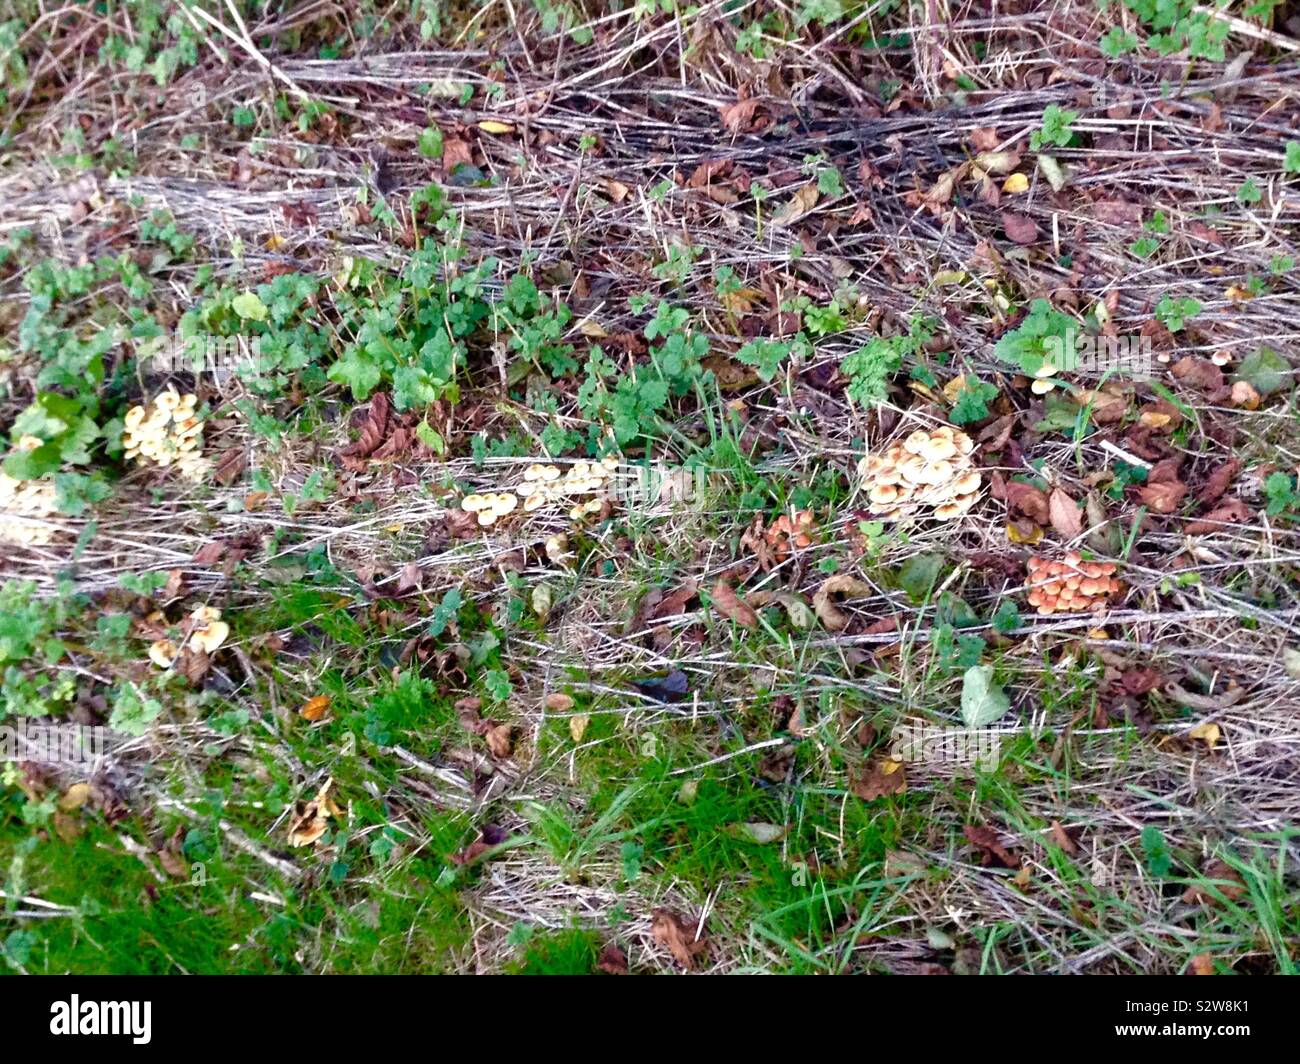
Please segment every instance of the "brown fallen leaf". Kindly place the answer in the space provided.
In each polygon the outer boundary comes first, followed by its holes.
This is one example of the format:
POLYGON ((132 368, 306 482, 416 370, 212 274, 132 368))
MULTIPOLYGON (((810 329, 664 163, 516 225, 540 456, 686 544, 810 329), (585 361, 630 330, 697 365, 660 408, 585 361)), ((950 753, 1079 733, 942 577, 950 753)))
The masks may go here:
POLYGON ((342 811, 329 795, 333 779, 327 779, 314 798, 303 806, 291 821, 288 833, 290 846, 302 847, 314 844, 325 834, 329 826, 328 820, 340 816, 342 811))
POLYGON ((1139 487, 1138 492, 1141 501, 1153 512, 1159 514, 1170 514, 1176 511, 1187 491, 1187 486, 1179 481, 1173 480, 1144 484, 1139 487))
POLYGON ((1141 205, 1120 200, 1100 200, 1093 204, 1093 212, 1097 220, 1107 224, 1119 226, 1132 227, 1138 225, 1142 221, 1143 209, 1141 205))
POLYGON ((213 468, 212 477, 215 483, 228 487, 235 483, 243 473, 247 465, 247 450, 243 447, 232 447, 223 452, 217 460, 213 468))
POLYGON ((572 709, 575 703, 573 698, 569 695, 561 692, 552 692, 546 696, 543 703, 546 709, 560 712, 564 712, 572 709))
POLYGON ((755 113, 760 104, 760 100, 752 98, 737 101, 721 108, 720 113, 722 124, 727 131, 733 134, 738 134, 749 131, 754 124, 755 113))
POLYGON ((1035 486, 1014 480, 1005 482, 1005 494, 1009 509, 1013 511, 1018 511, 1037 524, 1046 525, 1050 519, 1050 507, 1048 495, 1035 486))
POLYGON ((1218 466, 1208 475, 1203 485, 1197 494, 1197 499, 1204 504, 1212 504, 1225 494, 1241 470, 1241 462, 1235 458, 1231 458, 1218 466))
POLYGON ((1184 533, 1188 535, 1203 535, 1221 531, 1228 526, 1249 523, 1254 517, 1253 511, 1240 499, 1232 498, 1201 517, 1184 525, 1184 533))
POLYGON ((361 424, 360 435, 356 441, 338 451, 338 455, 348 467, 356 470, 365 469, 364 458, 372 454, 383 442, 387 435, 391 411, 391 404, 386 393, 380 392, 371 397, 365 421, 361 424))
POLYGON ((835 595, 843 595, 849 597, 865 597, 872 594, 872 588, 867 584, 847 574, 838 574, 830 577, 820 585, 813 597, 813 609, 828 631, 841 631, 849 624, 849 616, 837 607, 835 595))
POLYGON ((1196 884, 1189 885, 1181 898, 1184 903, 1214 906, 1221 906, 1225 900, 1231 902, 1238 900, 1245 892, 1245 884, 1237 871, 1221 859, 1215 858, 1207 864, 1202 873, 1205 879, 1213 881, 1213 885, 1200 886, 1196 884))
POLYGON ((772 226, 788 226, 814 209, 819 201, 820 193, 816 184, 810 182, 795 190, 790 199, 773 216, 771 222, 772 226))
POLYGON ((1067 539, 1072 539, 1080 535, 1083 529, 1083 516, 1080 506, 1060 487, 1052 489, 1048 503, 1050 522, 1057 533, 1067 539))
POLYGON ((851 772, 849 779, 850 791, 863 800, 870 801, 884 796, 904 793, 906 789, 906 773, 904 763, 888 757, 882 757, 873 762, 866 772, 859 774, 851 772))
POLYGON ((1224 386, 1224 376, 1222 370, 1208 359, 1194 356, 1184 356, 1170 367, 1171 374, 1180 382, 1207 392, 1220 391, 1224 386))
POLYGON ((1027 216, 1003 210, 1000 215, 1003 228, 1008 238, 1014 242, 1023 246, 1031 245, 1037 241, 1039 233, 1037 224, 1027 216))
POLYGON ((963 827, 963 832, 968 841, 981 852, 981 863, 986 866, 997 863, 1007 868, 1018 869, 1022 862, 1002 844, 996 832, 987 826, 977 825, 967 825, 963 827))
POLYGON ((1078 846, 1059 822, 1055 820, 1051 822, 1050 828, 1053 838, 1057 845, 1069 855, 1074 856, 1078 854, 1078 846))
POLYGON ((484 733, 484 738, 490 754, 495 758, 504 759, 511 755, 513 748, 513 725, 508 723, 500 724, 488 722, 488 726, 484 733))
POLYGON ((721 616, 746 628, 755 628, 758 624, 758 614, 721 578, 713 587, 710 596, 713 607, 721 616))
POLYGON ((628 974, 628 961, 625 951, 614 943, 607 943, 602 950, 597 962, 596 968, 605 974, 616 975, 623 975, 628 974))
POLYGON ((701 921, 692 921, 671 910, 656 907, 652 913, 651 929, 654 940, 661 945, 667 947, 677 961, 688 970, 694 969, 697 958, 707 953, 707 939, 703 934, 701 921))
POLYGON ((1214 962, 1211 954, 1201 953, 1192 957, 1187 974, 1199 976, 1211 976, 1215 974, 1214 962))

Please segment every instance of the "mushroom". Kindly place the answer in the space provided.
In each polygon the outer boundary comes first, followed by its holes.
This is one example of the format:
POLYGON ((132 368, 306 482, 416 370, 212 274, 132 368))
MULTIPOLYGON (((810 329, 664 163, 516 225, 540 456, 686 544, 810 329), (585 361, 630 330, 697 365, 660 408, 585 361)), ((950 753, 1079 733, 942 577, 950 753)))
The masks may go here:
POLYGON ((1060 612, 1104 609, 1113 597, 1122 593, 1123 585, 1115 576, 1117 565, 1109 562, 1085 562, 1077 552, 1069 552, 1061 561, 1032 556, 1026 562, 1028 594, 1027 601, 1041 615, 1049 615, 1060 612))
POLYGON ((56 490, 52 480, 44 479, 22 481, 0 472, 0 540, 31 546, 47 545, 52 541, 56 530, 46 523, 49 518, 57 513, 56 490))
POLYGON ((867 455, 859 464, 859 474, 875 515, 882 520, 895 521, 915 516, 921 506, 930 506, 934 517, 945 520, 961 516, 975 504, 982 479, 969 456, 975 446, 969 436, 950 426, 941 426, 931 431, 915 430, 900 442, 893 443, 879 453, 867 455))
POLYGON ((123 446, 126 458, 167 468, 174 465, 186 479, 202 480, 210 465, 201 458, 203 423, 195 414, 196 396, 192 394, 180 395, 172 388, 158 395, 149 406, 137 406, 128 410, 124 420, 123 446))
POLYGON ((230 631, 229 625, 225 621, 215 620, 205 626, 192 632, 188 644, 190 648, 200 650, 208 654, 215 652, 225 641, 230 631))
POLYGON ((150 660, 157 666, 164 669, 171 667, 179 653, 178 648, 170 639, 160 639, 151 644, 148 653, 150 660))

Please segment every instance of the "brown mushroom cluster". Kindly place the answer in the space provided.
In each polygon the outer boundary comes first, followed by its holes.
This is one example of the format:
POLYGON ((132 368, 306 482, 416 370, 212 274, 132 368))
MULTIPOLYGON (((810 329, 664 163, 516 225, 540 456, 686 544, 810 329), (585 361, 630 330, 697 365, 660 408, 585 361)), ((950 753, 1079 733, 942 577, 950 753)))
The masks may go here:
POLYGON ((1069 552, 1062 560, 1052 560, 1032 555, 1027 562, 1028 603, 1042 616, 1062 612, 1079 612, 1104 609, 1124 588, 1116 577, 1117 567, 1115 563, 1083 560, 1078 552, 1069 552))
POLYGON ((141 464, 151 463, 164 468, 175 466, 186 479, 201 481, 207 472, 207 464, 202 457, 203 422, 194 414, 198 398, 193 394, 181 395, 172 387, 157 396, 150 405, 133 407, 126 413, 123 443, 127 459, 134 458, 141 464))
POLYGON ((932 507, 932 516, 940 520, 950 520, 965 514, 975 503, 981 487, 981 476, 970 458, 975 445, 968 435, 950 426, 941 426, 933 430, 918 430, 889 446, 883 453, 865 455, 859 465, 859 474, 873 514, 881 520, 892 521, 912 518, 924 507, 932 507))
MULTIPOLYGON (((33 546, 47 545, 52 541, 55 530, 46 523, 49 518, 57 513, 55 485, 52 480, 45 478, 34 480, 17 480, 0 470, 0 539, 12 543, 33 546)), ((15 450, 32 450, 41 445, 41 439, 29 436, 19 439, 15 450)))

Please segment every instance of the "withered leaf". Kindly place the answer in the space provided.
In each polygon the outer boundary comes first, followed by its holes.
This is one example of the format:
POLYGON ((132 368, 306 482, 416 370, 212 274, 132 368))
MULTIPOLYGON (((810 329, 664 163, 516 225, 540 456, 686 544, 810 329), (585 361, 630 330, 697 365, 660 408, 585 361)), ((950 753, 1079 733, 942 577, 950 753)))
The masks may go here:
POLYGON ((1035 486, 1018 481, 1007 481, 1004 489, 1009 508, 1013 511, 1018 511, 1035 523, 1048 524, 1050 517, 1049 497, 1041 490, 1035 486))
POLYGON ((1241 470, 1241 462, 1235 458, 1231 458, 1214 469, 1209 475, 1197 495, 1198 500, 1207 505, 1215 502, 1224 495, 1241 470))
POLYGON ((723 126, 734 135, 747 131, 754 123, 755 113, 760 103, 759 99, 752 99, 739 100, 720 109, 720 113, 723 126))
POLYGON ((1184 532, 1188 535, 1204 535, 1223 530, 1225 526, 1250 522, 1254 515, 1251 509, 1239 499, 1231 498, 1198 519, 1188 522, 1184 527, 1184 532))
POLYGON ((1140 224, 1142 219, 1143 209, 1141 205, 1120 200, 1100 200, 1093 204, 1094 216, 1101 222, 1112 225, 1131 227, 1140 224))
POLYGON ((714 586, 710 595, 713 608, 722 616, 746 628, 755 628, 758 624, 758 617, 754 609, 740 598, 725 580, 719 580, 714 586))
POLYGON ((308 721, 315 722, 321 720, 331 705, 331 698, 327 695, 317 695, 308 699, 300 708, 298 714, 308 721))
POLYGON ((1152 512, 1159 514, 1170 514, 1176 511, 1187 491, 1187 486, 1176 480, 1151 483, 1140 486, 1138 493, 1141 500, 1152 512))
POLYGON ((1008 238, 1019 245, 1031 245, 1037 241, 1039 233, 1037 224, 1027 216, 1003 210, 1000 215, 1003 228, 1008 238))
POLYGON ((964 825, 963 832, 968 841, 981 852, 981 863, 987 866, 996 862, 1006 868, 1020 868, 1021 861, 1001 843, 996 831, 984 825, 964 825))
POLYGON ((889 795, 904 793, 906 789, 906 771, 903 762, 886 757, 882 757, 875 760, 866 771, 860 774, 851 772, 849 780, 850 788, 855 795, 867 801, 889 795))
POLYGON ((510 723, 499 724, 492 722, 488 722, 488 726, 484 733, 484 739, 491 755, 496 758, 506 758, 511 755, 513 748, 513 727, 510 723))
POLYGON ((1171 374, 1182 383, 1209 392, 1220 391, 1224 386, 1224 376, 1222 370, 1208 359, 1192 356, 1184 356, 1170 367, 1171 374))
POLYGON ((813 608, 818 617, 829 631, 841 631, 849 624, 849 616, 837 607, 835 596, 841 594, 850 597, 865 597, 872 593, 871 586, 847 574, 837 574, 825 580, 813 595, 813 608))
POLYGON ((707 952, 707 940, 703 933, 701 921, 692 921, 671 910, 656 907, 652 913, 651 931, 655 941, 668 948, 680 965, 689 970, 695 968, 696 960, 707 952))
POLYGON ((1059 822, 1055 820, 1051 822, 1050 828, 1053 838, 1057 845, 1069 855, 1074 857, 1078 852, 1078 846, 1059 822))
POLYGON ((1060 487, 1052 489, 1048 504, 1050 521, 1056 532, 1067 539, 1072 539, 1082 533, 1083 516, 1080 506, 1060 487))
POLYGON ((625 951, 614 943, 608 943, 603 948, 596 965, 597 969, 605 974, 616 975, 624 975, 628 973, 628 960, 625 951))
POLYGON ((772 226, 788 226, 814 209, 820 198, 820 193, 816 184, 810 182, 795 190, 790 199, 772 218, 772 226))

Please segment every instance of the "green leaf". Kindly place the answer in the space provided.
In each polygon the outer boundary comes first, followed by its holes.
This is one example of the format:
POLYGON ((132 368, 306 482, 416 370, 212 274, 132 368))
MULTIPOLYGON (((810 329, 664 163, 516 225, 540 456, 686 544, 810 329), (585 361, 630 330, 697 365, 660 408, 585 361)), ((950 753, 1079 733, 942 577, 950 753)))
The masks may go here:
POLYGON ((1286 389, 1291 385, 1294 373, 1286 359, 1265 344, 1239 363, 1236 379, 1246 381, 1262 395, 1267 395, 1286 389))
POLYGON ((59 470, 62 460, 61 448, 56 443, 47 443, 29 451, 15 451, 4 460, 3 467, 5 473, 17 480, 34 480, 59 470))
POLYGON ((961 709, 963 720, 968 728, 975 729, 987 727, 997 721, 1010 710, 1009 696, 993 681, 993 667, 989 665, 971 667, 964 673, 961 700, 961 709))
POLYGON ((1300 174, 1300 141, 1291 141, 1286 144, 1283 168, 1284 172, 1291 174, 1300 174))
POLYGON ((899 572, 899 585, 915 603, 926 602, 932 588, 942 572, 945 562, 943 555, 936 553, 914 555, 904 563, 899 572))
POLYGON ((268 308, 256 294, 250 291, 245 291, 231 300, 231 307, 242 320, 265 321, 268 316, 268 308))

